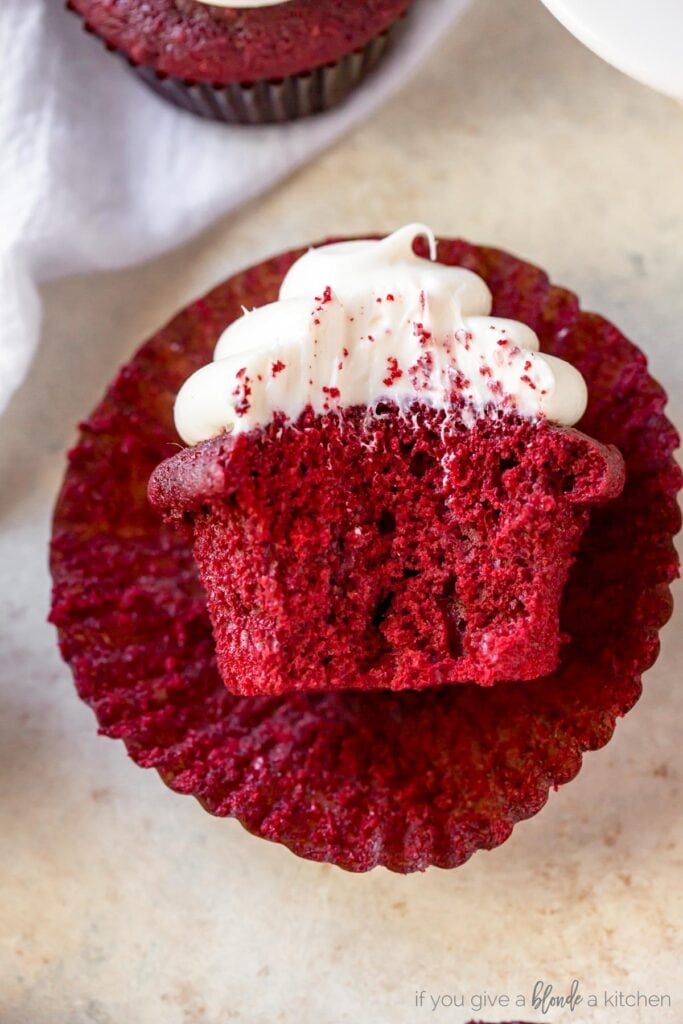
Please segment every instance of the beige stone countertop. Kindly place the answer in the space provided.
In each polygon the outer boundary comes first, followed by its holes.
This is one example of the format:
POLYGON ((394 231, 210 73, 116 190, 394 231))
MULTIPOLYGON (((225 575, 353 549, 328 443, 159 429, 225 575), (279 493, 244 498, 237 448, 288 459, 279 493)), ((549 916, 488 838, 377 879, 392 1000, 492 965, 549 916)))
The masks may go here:
POLYGON ((285 849, 250 836, 234 821, 215 819, 128 760, 122 744, 97 737, 93 714, 78 700, 46 619, 49 595, 46 561, 50 513, 76 423, 95 404, 116 368, 152 330, 190 300, 233 271, 278 250, 334 233, 388 231, 406 221, 426 221, 440 233, 505 247, 541 265, 641 344, 671 396, 670 416, 683 422, 683 109, 617 73, 584 49, 534 0, 480 0, 415 79, 378 114, 282 186, 184 248, 143 267, 64 280, 44 288, 45 323, 39 356, 2 422, 0 461, 0 606, 0 1021, 4 1024, 274 1024, 353 1024, 529 1020, 554 1024, 677 1024, 683 1019, 681 806, 682 606, 663 632, 663 653, 645 679, 644 695, 605 750, 587 756, 579 778, 553 795, 541 814, 517 827, 507 843, 455 870, 400 877, 380 869, 359 877, 296 858, 285 849), (566 994, 573 978, 604 1005, 539 1013, 529 1009, 532 986, 540 978, 566 994), (660 1007, 605 1006, 603 998, 638 994, 663 997, 660 1007), (510 997, 510 1008, 479 1006, 482 993, 510 997))

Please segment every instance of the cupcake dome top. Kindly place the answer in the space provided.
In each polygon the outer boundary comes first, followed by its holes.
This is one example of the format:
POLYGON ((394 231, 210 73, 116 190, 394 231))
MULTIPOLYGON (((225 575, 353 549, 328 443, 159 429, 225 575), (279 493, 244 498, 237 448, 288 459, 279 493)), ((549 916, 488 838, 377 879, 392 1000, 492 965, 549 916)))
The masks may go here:
POLYGON ((282 78, 335 62, 347 54, 359 50, 390 27, 409 7, 411 0, 288 0, 269 6, 213 5, 200 0, 120 0, 114 6, 107 0, 69 0, 69 6, 83 16, 89 26, 112 47, 123 52, 135 64, 151 67, 160 74, 191 81, 223 84, 282 78))

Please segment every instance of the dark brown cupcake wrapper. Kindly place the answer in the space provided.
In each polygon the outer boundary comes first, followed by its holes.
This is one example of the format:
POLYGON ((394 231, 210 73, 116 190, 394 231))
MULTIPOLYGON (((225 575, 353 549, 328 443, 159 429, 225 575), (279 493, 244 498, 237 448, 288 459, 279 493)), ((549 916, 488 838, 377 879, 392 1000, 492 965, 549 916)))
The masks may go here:
MULTIPOLYGON (((222 85, 184 80, 163 74, 148 66, 136 64, 123 52, 105 43, 108 50, 123 59, 142 81, 158 95, 180 108, 197 116, 230 124, 255 125, 287 122, 328 110, 344 100, 352 91, 379 63, 391 45, 405 19, 402 17, 360 49, 346 55, 335 62, 277 80, 262 79, 251 83, 233 83, 222 85)), ((97 32, 85 21, 84 29, 101 39, 97 32)), ((81 17, 67 0, 66 7, 81 17)))

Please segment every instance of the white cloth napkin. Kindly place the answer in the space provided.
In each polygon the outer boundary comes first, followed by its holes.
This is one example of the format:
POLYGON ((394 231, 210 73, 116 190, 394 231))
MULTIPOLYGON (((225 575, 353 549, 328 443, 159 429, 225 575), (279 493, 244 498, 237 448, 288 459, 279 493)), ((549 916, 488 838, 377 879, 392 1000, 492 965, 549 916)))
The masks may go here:
POLYGON ((406 80, 466 7, 469 0, 417 0, 405 32, 379 71, 344 105, 324 115, 283 126, 233 127, 202 121, 180 111, 155 96, 96 40, 83 33, 77 19, 63 8, 61 0, 0 0, 0 47, 4 60, 0 93, 0 413, 23 378, 37 343, 40 325, 39 282, 74 273, 122 266, 144 260, 182 243, 213 221, 271 186, 372 111, 406 80))

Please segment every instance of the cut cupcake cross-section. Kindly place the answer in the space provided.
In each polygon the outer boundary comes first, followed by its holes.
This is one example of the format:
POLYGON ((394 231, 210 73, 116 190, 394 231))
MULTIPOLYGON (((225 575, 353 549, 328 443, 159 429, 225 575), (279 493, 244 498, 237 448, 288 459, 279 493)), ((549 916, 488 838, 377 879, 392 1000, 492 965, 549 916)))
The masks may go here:
POLYGON ((537 335, 524 324, 491 316, 491 295, 483 280, 466 269, 438 264, 433 234, 422 225, 409 225, 384 239, 342 242, 310 250, 288 270, 277 302, 255 309, 230 325, 218 342, 214 362, 194 373, 178 394, 175 410, 177 430, 189 446, 159 466, 150 480, 149 498, 166 519, 192 525, 195 553, 212 620, 219 669, 228 689, 241 695, 278 694, 294 690, 417 689, 436 684, 534 679, 556 668, 561 642, 559 602, 592 507, 617 496, 623 485, 623 461, 616 448, 600 444, 571 427, 582 417, 587 398, 582 376, 568 363, 540 352, 537 335), (430 259, 415 254, 416 239, 427 241, 430 259))

